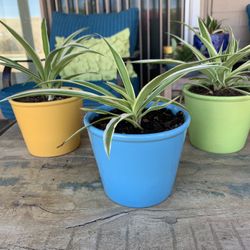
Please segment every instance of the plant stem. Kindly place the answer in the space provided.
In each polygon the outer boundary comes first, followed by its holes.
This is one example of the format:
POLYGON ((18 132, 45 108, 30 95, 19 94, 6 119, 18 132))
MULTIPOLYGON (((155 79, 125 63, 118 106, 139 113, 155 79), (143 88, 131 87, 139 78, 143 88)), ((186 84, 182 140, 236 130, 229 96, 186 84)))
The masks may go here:
POLYGON ((54 100, 54 96, 52 95, 48 95, 48 101, 53 101, 54 100))

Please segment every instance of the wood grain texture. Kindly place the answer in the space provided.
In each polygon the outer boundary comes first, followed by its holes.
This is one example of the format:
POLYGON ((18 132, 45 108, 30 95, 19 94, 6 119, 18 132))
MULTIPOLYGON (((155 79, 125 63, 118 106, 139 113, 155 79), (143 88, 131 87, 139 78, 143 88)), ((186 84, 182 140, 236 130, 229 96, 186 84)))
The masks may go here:
POLYGON ((16 122, 12 120, 10 120, 1 119, 1 117, 3 117, 1 112, 0 110, 0 136, 10 127, 16 122))
POLYGON ((227 155, 218 155, 206 153, 193 148, 187 140, 185 145, 179 170, 172 196, 167 200, 158 206, 145 209, 132 209, 120 206, 110 201, 104 194, 95 161, 86 133, 82 137, 82 146, 73 153, 61 157, 51 158, 37 158, 30 155, 27 151, 17 126, 15 125, 0 137, 0 249, 84 249, 88 250, 97 249, 103 250, 176 249, 197 250, 210 249, 227 249, 231 250, 250 249, 250 139, 244 149, 238 153, 227 155))

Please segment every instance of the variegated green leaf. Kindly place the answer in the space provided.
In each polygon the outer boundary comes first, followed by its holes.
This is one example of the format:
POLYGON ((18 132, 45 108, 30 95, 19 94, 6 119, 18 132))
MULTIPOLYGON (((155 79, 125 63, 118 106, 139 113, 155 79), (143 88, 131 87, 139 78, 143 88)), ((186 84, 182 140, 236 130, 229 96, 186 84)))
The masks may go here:
MULTIPOLYGON (((70 48, 79 48, 83 49, 77 52, 79 53, 83 52, 86 53, 86 51, 93 53, 90 51, 84 46, 83 45, 74 43, 75 44, 67 44, 61 47, 54 50, 50 53, 47 55, 47 59, 46 59, 44 68, 45 74, 46 75, 48 75, 50 72, 55 67, 55 63, 57 65, 61 63, 62 59, 61 57, 60 60, 57 57, 57 55, 65 50, 65 49, 70 48)), ((97 53, 96 51, 95 53, 97 53)))
POLYGON ((49 72, 48 79, 55 79, 64 68, 78 56, 82 55, 86 53, 90 53, 101 54, 93 50, 86 50, 84 51, 83 51, 72 53, 68 55, 67 55, 63 58, 62 58, 60 62, 57 62, 57 63, 54 67, 52 71, 49 72))
MULTIPOLYGON (((74 32, 65 39, 63 43, 65 45, 71 42, 75 37, 79 35, 83 32, 87 30, 89 28, 82 28, 74 32)), ((82 40, 84 37, 81 37, 82 40)), ((91 35, 86 35, 89 36, 91 35)))
POLYGON ((34 50, 25 39, 20 36, 16 31, 0 20, 0 22, 12 35, 21 45, 25 50, 25 53, 26 51, 28 57, 32 60, 35 65, 38 72, 41 78, 44 79, 44 73, 43 66, 40 59, 34 50))
MULTIPOLYGON (((208 40, 207 36, 203 37, 200 33, 195 31, 190 25, 184 23, 184 25, 190 29, 190 30, 194 32, 195 35, 199 38, 206 48, 207 49, 210 56, 210 57, 214 57, 216 58, 215 61, 219 63, 220 62, 220 57, 216 57, 218 56, 218 54, 212 43, 211 38, 210 41, 208 40)), ((203 26, 202 26, 203 27, 198 27, 203 29, 202 31, 204 34, 207 33, 207 30, 203 30, 207 28, 203 26)), ((191 47, 193 47, 192 45, 191 47)))
MULTIPOLYGON (((106 115, 110 115, 109 119, 115 116, 117 116, 119 115, 111 112, 112 111, 103 110, 105 109, 100 109, 92 108, 82 107, 81 110, 83 110, 85 112, 92 112, 98 114, 106 115)), ((100 121, 99 118, 98 121, 100 121)))
POLYGON ((202 37, 207 40, 210 44, 212 43, 211 39, 210 34, 206 26, 200 17, 199 19, 198 17, 199 30, 201 34, 202 37))
POLYGON ((123 83, 127 93, 130 97, 131 99, 135 99, 135 95, 134 91, 133 86, 130 79, 129 74, 126 67, 124 62, 123 61, 121 57, 116 51, 109 43, 105 38, 104 40, 109 47, 111 52, 112 52, 113 57, 116 63, 117 68, 123 83))
POLYGON ((45 57, 47 57, 49 55, 50 51, 50 47, 48 35, 46 21, 46 19, 44 19, 42 20, 41 29, 41 33, 43 45, 43 49, 45 57))
POLYGON ((112 118, 107 125, 105 131, 104 129, 104 133, 103 138, 105 151, 108 156, 110 156, 111 149, 111 145, 112 139, 116 126, 123 120, 130 117, 132 115, 129 113, 126 113, 122 114, 117 117, 112 118))
POLYGON ((191 72, 199 70, 213 68, 213 67, 217 67, 219 66, 207 65, 200 65, 199 66, 197 62, 193 63, 190 63, 179 65, 172 69, 158 76, 152 80, 146 85, 143 87, 138 95, 134 104, 133 109, 135 113, 142 109, 157 96, 168 86, 172 84, 179 79, 185 75, 191 72))
POLYGON ((148 64, 146 63, 155 64, 177 64, 177 65, 181 64, 185 64, 185 62, 179 60, 171 59, 146 59, 144 60, 139 60, 131 61, 131 63, 139 63, 148 64))
POLYGON ((75 85, 75 88, 77 88, 77 86, 83 86, 90 89, 95 91, 98 92, 98 93, 106 96, 114 97, 116 96, 109 91, 104 88, 93 83, 81 80, 74 80, 58 79, 56 80, 51 80, 38 84, 38 86, 43 85, 43 84, 47 85, 51 84, 52 88, 54 85, 54 84, 63 83, 61 82, 73 84, 75 85))
POLYGON ((140 115, 140 118, 144 117, 147 114, 153 111, 161 110, 161 109, 165 108, 169 105, 173 103, 181 97, 178 96, 173 99, 163 103, 163 104, 156 103, 155 105, 151 105, 151 106, 147 108, 147 110, 140 115))
MULTIPOLYGON (((79 129, 75 132, 63 142, 61 143, 63 144, 58 145, 57 149, 58 148, 59 148, 66 144, 69 141, 74 137, 83 131, 90 126, 100 122, 101 121, 110 119, 114 116, 109 116, 111 117, 106 117, 98 120, 94 122, 93 122, 87 126, 84 126, 79 129)), ((92 113, 92 110, 91 111, 92 113)))
POLYGON ((17 62, 14 61, 10 59, 0 56, 0 65, 5 66, 16 69, 21 72, 27 75, 33 80, 37 82, 39 82, 41 81, 40 77, 27 68, 23 66, 17 62))
POLYGON ((126 99, 130 101, 133 101, 127 93, 125 89, 125 88, 122 87, 112 82, 106 82, 106 83, 108 86, 119 94, 120 94, 126 99))
POLYGON ((120 110, 124 112, 130 113, 132 111, 131 110, 127 101, 125 100, 114 97, 108 96, 101 96, 96 94, 81 90, 77 89, 72 89, 52 88, 48 89, 38 89, 30 90, 18 93, 0 100, 1 103, 10 99, 15 99, 20 98, 26 96, 50 95, 55 95, 68 96, 77 97, 90 100, 95 101, 101 104, 109 106, 120 110))

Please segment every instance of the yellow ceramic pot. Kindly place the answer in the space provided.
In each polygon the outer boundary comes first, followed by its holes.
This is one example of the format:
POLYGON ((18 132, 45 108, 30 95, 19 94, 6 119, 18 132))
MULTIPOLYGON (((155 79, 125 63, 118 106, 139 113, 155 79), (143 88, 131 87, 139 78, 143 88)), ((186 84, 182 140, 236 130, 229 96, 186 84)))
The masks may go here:
POLYGON ((66 99, 48 102, 34 103, 27 103, 10 100, 10 103, 12 107, 25 142, 30 153, 35 156, 44 157, 50 157, 62 155, 70 152, 76 149, 80 144, 80 135, 76 136, 62 147, 58 148, 61 143, 81 127, 82 117, 80 108, 82 105, 82 100, 76 97, 66 98, 66 99))

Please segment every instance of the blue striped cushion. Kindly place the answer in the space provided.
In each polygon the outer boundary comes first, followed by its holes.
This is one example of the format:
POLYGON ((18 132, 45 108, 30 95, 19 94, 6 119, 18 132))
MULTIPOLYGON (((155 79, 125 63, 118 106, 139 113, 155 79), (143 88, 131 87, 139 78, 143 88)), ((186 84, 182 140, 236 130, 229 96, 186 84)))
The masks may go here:
POLYGON ((249 3, 246 7, 246 11, 248 16, 248 28, 250 32, 250 5, 249 3))
POLYGON ((89 28, 80 35, 97 33, 105 37, 111 36, 120 31, 128 27, 130 30, 130 55, 133 55, 136 48, 137 41, 138 27, 138 8, 131 8, 131 9, 117 13, 101 14, 81 15, 83 14, 67 14, 59 12, 53 12, 52 17, 52 27, 50 35, 50 45, 53 50, 55 46, 55 37, 57 36, 66 37, 75 31, 81 28, 87 27, 89 28))
MULTIPOLYGON (((35 84, 31 82, 27 82, 29 83, 21 84, 16 84, 10 87, 4 88, 0 91, 0 100, 10 96, 17 93, 24 91, 29 90, 35 87, 35 84)), ((11 120, 15 120, 15 116, 11 107, 11 106, 7 100, 6 102, 0 103, 0 108, 5 118, 11 120)))

